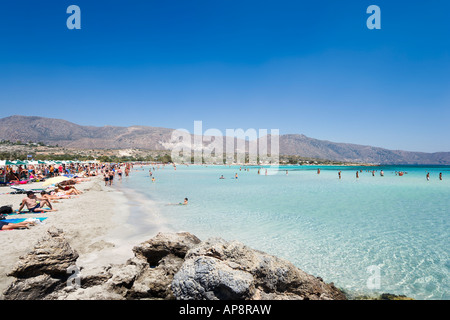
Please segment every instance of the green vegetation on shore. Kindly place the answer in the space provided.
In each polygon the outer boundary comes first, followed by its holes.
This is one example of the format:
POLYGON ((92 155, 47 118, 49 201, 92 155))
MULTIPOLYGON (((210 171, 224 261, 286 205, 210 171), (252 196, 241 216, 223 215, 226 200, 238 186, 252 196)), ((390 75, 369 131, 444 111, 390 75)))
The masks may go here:
MULTIPOLYGON (((18 141, 14 142, 7 140, 0 140, 0 159, 5 160, 28 160, 32 159, 37 160, 77 160, 81 161, 96 160, 103 162, 126 162, 130 161, 135 162, 148 162, 153 161, 167 163, 173 162, 170 154, 170 150, 121 149, 88 149, 68 148, 55 145, 47 145, 42 142, 24 142, 18 141)), ((341 161, 337 161, 293 155, 279 155, 279 165, 347 165, 351 164, 341 161)), ((237 163, 237 155, 223 155, 223 164, 226 164, 230 159, 237 163)), ((245 164, 249 164, 249 156, 247 153, 245 157, 245 164)), ((258 157, 257 160, 258 165, 263 164, 258 157)), ((194 163, 194 156, 191 156, 191 163, 194 163)), ((202 163, 206 163, 205 158, 202 157, 202 163)))

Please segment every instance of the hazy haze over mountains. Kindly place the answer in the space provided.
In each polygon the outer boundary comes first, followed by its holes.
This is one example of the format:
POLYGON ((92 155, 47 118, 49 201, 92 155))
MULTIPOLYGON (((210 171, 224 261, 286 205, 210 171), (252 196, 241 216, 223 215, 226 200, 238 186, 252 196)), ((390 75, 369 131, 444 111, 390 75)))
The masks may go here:
MULTIPOLYGON (((135 148, 153 150, 165 150, 169 148, 172 133, 174 129, 143 126, 120 127, 114 126, 95 127, 78 125, 65 120, 28 116, 11 116, 0 119, 0 139, 15 142, 19 140, 23 142, 33 141, 73 148, 88 149, 116 149, 135 148)), ((344 143, 338 143, 310 138, 300 134, 286 134, 280 136, 279 144, 280 154, 325 159, 339 161, 392 164, 450 164, 450 152, 427 153, 385 149, 376 147, 344 143)))

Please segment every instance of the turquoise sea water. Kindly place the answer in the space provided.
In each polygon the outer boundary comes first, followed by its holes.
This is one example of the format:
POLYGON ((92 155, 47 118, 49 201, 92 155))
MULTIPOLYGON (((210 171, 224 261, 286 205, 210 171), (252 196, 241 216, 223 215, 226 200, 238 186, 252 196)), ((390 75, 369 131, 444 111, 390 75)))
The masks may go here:
POLYGON ((188 231, 203 239, 217 236, 229 240, 239 240, 251 247, 288 260, 301 269, 334 284, 352 294, 390 293, 407 295, 416 299, 450 299, 449 287, 450 263, 449 254, 450 166, 390 166, 380 167, 294 166, 280 167, 278 171, 269 169, 267 176, 263 167, 258 176, 258 167, 250 167, 248 172, 238 166, 179 166, 175 169, 171 166, 161 167, 153 172, 156 181, 152 182, 148 172, 149 166, 135 167, 129 178, 115 184, 124 190, 132 191, 134 197, 152 200, 157 210, 152 218, 155 223, 163 224, 174 231, 188 231), (187 206, 176 205, 186 197, 190 199, 187 206), (403 176, 396 175, 395 171, 407 171, 403 176), (441 171, 444 176, 441 182, 438 177, 441 171), (430 181, 426 179, 426 172, 430 172, 430 181), (384 170, 384 177, 380 177, 380 170, 384 170), (374 177, 371 170, 377 170, 374 177), (342 178, 338 179, 339 169, 342 178), (360 169, 359 178, 355 175, 360 169), (219 179, 222 174, 226 179, 219 179), (238 179, 233 178, 237 172, 238 179))

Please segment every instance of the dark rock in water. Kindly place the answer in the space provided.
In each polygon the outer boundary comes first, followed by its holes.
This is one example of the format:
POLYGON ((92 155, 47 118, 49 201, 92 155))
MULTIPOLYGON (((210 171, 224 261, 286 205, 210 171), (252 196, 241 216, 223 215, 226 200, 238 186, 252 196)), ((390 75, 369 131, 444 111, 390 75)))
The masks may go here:
POLYGON ((346 299, 345 295, 332 284, 326 284, 321 279, 310 275, 297 268, 287 261, 250 248, 237 241, 227 242, 221 239, 212 239, 202 242, 191 233, 161 233, 149 240, 133 248, 135 256, 124 264, 104 266, 89 270, 82 269, 80 276, 80 286, 68 286, 66 270, 69 266, 74 265, 78 256, 65 241, 61 230, 51 229, 28 256, 21 259, 10 275, 18 278, 4 293, 6 299, 106 299, 110 300, 129 299, 208 299, 212 300, 229 299, 312 299, 317 300, 346 299))
POLYGON ((354 300, 414 300, 413 298, 405 296, 406 295, 398 295, 387 293, 381 293, 383 294, 379 294, 371 296, 358 296, 354 297, 354 300))
POLYGON ((404 295, 397 295, 386 293, 382 293, 384 294, 381 294, 379 299, 382 300, 415 300, 412 298, 408 297, 404 295))

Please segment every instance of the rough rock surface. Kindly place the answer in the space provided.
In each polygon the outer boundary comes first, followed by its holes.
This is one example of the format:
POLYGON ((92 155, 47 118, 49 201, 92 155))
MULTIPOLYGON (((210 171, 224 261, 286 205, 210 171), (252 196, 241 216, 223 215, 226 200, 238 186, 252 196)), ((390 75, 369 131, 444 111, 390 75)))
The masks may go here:
POLYGON ((27 254, 19 258, 18 262, 8 276, 16 277, 16 280, 4 291, 4 299, 40 299, 63 287, 70 274, 67 273, 68 268, 74 266, 78 257, 78 253, 72 249, 64 237, 63 230, 55 228, 50 228, 42 239, 35 245, 34 249, 27 254))
POLYGON ((236 241, 228 242, 221 239, 211 239, 203 242, 190 233, 161 233, 149 240, 133 248, 135 256, 123 264, 107 266, 90 270, 81 269, 79 286, 68 285, 68 275, 66 271, 69 266, 74 265, 78 256, 64 239, 62 231, 52 229, 27 256, 22 259, 9 275, 17 278, 4 293, 6 299, 106 299, 110 300, 129 299, 228 299, 346 299, 345 295, 331 284, 326 284, 320 279, 307 274, 286 261, 259 251, 254 250, 236 241))
POLYGON ((264 298, 277 299, 345 299, 344 294, 333 285, 324 283, 321 279, 310 275, 297 268, 289 262, 256 250, 252 249, 237 241, 227 242, 221 239, 211 239, 200 244, 189 251, 179 272, 175 275, 172 285, 172 289, 177 299, 259 299, 264 298))
POLYGON ((35 245, 34 249, 24 256, 20 257, 18 263, 8 275, 18 278, 28 278, 43 274, 48 274, 54 276, 59 276, 67 274, 67 270, 69 267, 74 265, 78 257, 78 253, 72 249, 64 237, 63 230, 55 228, 50 228, 42 239, 35 245))

